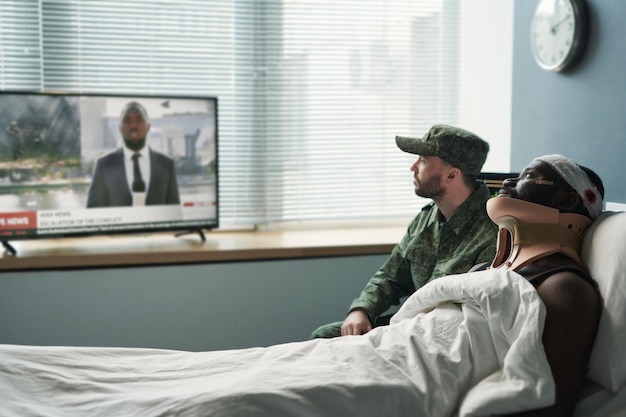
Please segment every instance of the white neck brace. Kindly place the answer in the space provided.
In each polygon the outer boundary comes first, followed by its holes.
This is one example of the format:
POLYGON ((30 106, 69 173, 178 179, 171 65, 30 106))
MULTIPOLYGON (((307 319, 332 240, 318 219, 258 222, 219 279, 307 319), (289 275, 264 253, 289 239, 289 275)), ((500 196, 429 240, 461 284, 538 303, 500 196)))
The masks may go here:
POLYGON ((582 266, 582 261, 579 255, 580 247, 584 231, 590 226, 591 220, 587 217, 579 214, 569 213, 562 213, 557 209, 509 197, 495 197, 487 201, 486 207, 489 216, 499 227, 496 255, 490 267, 506 269, 517 271, 531 262, 555 253, 561 253, 571 258, 582 266))

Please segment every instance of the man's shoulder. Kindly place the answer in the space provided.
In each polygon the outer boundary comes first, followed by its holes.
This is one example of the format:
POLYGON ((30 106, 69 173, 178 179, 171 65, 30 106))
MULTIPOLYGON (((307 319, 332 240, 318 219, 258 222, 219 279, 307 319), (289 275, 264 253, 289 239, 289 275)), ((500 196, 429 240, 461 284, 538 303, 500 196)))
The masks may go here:
POLYGON ((423 206, 417 216, 419 216, 423 214, 423 213, 427 213, 433 210, 434 209, 436 209, 436 206, 434 202, 432 201, 430 201, 423 206))
POLYGON ((437 205, 432 201, 430 201, 424 205, 413 219, 411 223, 412 224, 419 222, 421 218, 422 219, 429 218, 432 214, 432 213, 437 211, 438 209, 437 205))
POLYGON ((123 154, 123 152, 122 148, 117 148, 106 153, 97 158, 98 163, 108 163, 112 161, 118 160, 123 154))
POLYGON ((458 234, 467 233, 468 230, 480 230, 485 231, 490 234, 494 233, 497 227, 489 217, 486 210, 486 203, 490 196, 488 189, 482 184, 460 205, 452 216, 448 220, 448 227, 454 230, 458 234))
POLYGON ((579 313, 584 312, 583 315, 591 313, 599 313, 600 299, 600 294, 594 282, 584 278, 584 271, 578 273, 572 269, 565 269, 561 270, 557 270, 548 275, 535 286, 537 292, 546 306, 548 311, 563 310, 570 314, 575 310, 579 313))
POLYGON ((477 188, 473 192, 467 200, 481 206, 485 204, 487 200, 489 200, 492 196, 492 195, 487 186, 484 182, 479 182, 477 188))
POLYGON ((421 209, 411 221, 407 228, 407 234, 413 234, 427 226, 432 220, 436 214, 438 208, 435 203, 431 201, 424 205, 421 209))
POLYGON ((149 152, 152 157, 153 158, 159 161, 164 161, 173 162, 173 158, 159 151, 149 148, 149 152))

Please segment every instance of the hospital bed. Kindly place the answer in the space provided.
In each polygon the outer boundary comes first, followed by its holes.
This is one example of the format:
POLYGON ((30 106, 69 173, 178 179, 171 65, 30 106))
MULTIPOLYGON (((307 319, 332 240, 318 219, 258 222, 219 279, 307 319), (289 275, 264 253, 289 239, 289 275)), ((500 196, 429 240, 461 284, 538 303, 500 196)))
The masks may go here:
MULTIPOLYGON (((357 416, 489 416, 547 406, 554 400, 554 385, 541 342, 545 309, 531 284, 514 272, 492 270, 449 276, 435 280, 407 299, 389 325, 374 329, 366 335, 304 341, 257 348, 202 352, 133 348, 0 345, 0 417, 57 416, 357 416)), ((626 416, 626 255, 626 212, 604 212, 585 234, 581 254, 603 297, 603 308, 599 329, 588 366, 587 379, 574 414, 578 417, 626 416)))

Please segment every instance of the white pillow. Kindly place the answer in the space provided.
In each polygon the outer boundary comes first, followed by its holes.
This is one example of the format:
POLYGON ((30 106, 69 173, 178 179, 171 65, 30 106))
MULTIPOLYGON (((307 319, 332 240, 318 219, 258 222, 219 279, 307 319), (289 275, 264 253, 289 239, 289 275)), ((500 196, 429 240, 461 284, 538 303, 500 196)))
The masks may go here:
POLYGON ((581 256, 591 275, 598 284, 603 300, 603 309, 596 338, 592 352, 587 373, 587 377, 593 381, 615 392, 626 385, 626 226, 626 212, 603 212, 594 222, 585 234, 581 249, 581 256))

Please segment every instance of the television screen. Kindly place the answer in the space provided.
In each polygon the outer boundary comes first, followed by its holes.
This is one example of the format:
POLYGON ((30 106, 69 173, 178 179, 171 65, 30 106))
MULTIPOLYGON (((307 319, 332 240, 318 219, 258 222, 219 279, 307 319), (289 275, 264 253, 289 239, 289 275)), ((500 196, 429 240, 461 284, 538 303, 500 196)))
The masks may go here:
POLYGON ((198 230, 218 228, 217 97, 135 96, 58 93, 29 93, 0 91, 0 232, 3 243, 11 240, 130 232, 198 230))

